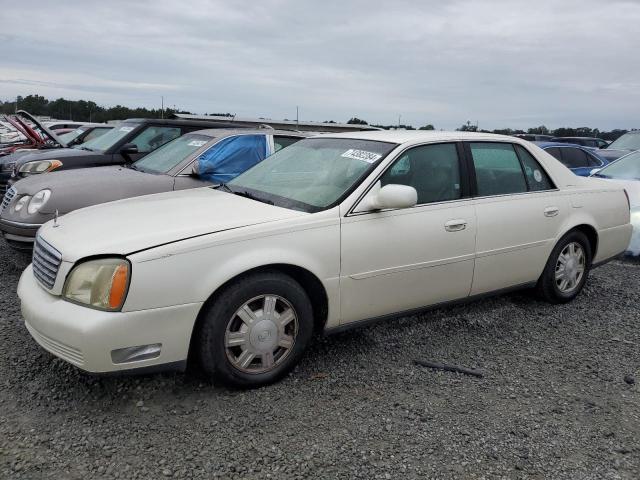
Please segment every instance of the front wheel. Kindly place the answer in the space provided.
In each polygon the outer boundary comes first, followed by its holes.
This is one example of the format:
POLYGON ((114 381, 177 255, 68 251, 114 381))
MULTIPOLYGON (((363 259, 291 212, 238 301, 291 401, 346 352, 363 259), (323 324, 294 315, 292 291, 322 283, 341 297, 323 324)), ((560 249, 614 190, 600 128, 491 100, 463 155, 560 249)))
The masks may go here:
POLYGON ((551 303, 565 303, 574 299, 580 292, 584 286, 590 270, 592 257, 589 240, 581 231, 572 231, 563 237, 555 247, 550 256, 543 272, 538 282, 537 290, 541 297, 551 303))
POLYGON ((311 304, 305 291, 294 279, 278 272, 262 272, 246 276, 223 289, 206 313, 199 331, 198 345, 201 366, 207 374, 230 385, 246 388, 256 387, 274 382, 291 370, 299 360, 311 337, 313 329, 313 314, 311 304))

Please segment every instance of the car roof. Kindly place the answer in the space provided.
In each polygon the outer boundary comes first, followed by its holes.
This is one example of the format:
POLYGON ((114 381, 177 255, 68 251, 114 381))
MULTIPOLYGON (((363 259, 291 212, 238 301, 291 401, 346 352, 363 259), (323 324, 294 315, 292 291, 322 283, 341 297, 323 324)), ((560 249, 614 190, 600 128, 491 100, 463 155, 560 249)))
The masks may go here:
POLYGON ((552 147, 569 147, 578 148, 590 151, 589 149, 582 145, 563 142, 533 142, 541 148, 544 149, 552 147))
POLYGON ((188 120, 176 119, 163 119, 141 118, 129 118, 120 122, 122 123, 129 122, 133 123, 144 124, 167 125, 172 126, 197 126, 208 127, 212 129, 219 128, 233 128, 238 129, 238 127, 231 124, 220 124, 209 121, 188 120))
POLYGON ((235 127, 237 128, 212 128, 193 131, 186 134, 186 135, 193 134, 199 134, 206 135, 217 138, 234 135, 243 134, 241 135, 256 134, 283 135, 290 136, 308 137, 313 135, 312 133, 283 130, 278 130, 262 128, 262 129, 241 128, 235 127))
POLYGON ((404 130, 385 130, 381 131, 368 131, 356 132, 334 133, 323 134, 322 138, 344 138, 362 140, 368 140, 388 142, 400 144, 426 142, 451 141, 471 140, 480 141, 484 140, 493 141, 505 141, 514 143, 525 144, 527 141, 515 137, 488 133, 476 132, 446 131, 404 130))

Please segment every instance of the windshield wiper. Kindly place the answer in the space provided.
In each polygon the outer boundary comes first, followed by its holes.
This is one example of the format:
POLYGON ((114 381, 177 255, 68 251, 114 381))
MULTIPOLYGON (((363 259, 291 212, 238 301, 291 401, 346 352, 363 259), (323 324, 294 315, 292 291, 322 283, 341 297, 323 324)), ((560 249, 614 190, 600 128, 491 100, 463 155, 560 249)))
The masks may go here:
POLYGON ((214 187, 214 189, 218 189, 225 190, 230 193, 235 194, 235 192, 225 183, 220 183, 220 184, 214 187))
POLYGON ((592 175, 600 178, 610 178, 610 177, 604 174, 598 173, 597 172, 592 175))
POLYGON ((236 192, 232 192, 235 194, 246 198, 264 203, 271 205, 275 205, 272 201, 260 198, 252 194, 247 191, 238 191, 236 192))
POLYGON ((93 152, 93 150, 85 146, 79 146, 80 149, 87 151, 93 152))

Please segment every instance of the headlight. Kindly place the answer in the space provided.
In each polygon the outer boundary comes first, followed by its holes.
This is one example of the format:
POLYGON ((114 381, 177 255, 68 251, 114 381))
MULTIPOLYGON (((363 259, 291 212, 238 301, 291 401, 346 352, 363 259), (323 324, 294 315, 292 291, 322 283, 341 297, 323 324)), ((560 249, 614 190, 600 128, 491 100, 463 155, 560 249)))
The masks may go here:
POLYGON ((119 258, 107 258, 88 261, 75 266, 66 280, 63 291, 63 297, 67 300, 101 310, 114 311, 120 310, 125 300, 129 285, 130 275, 130 265, 127 260, 119 258))
POLYGON ((17 212, 21 211, 24 206, 29 202, 32 197, 28 195, 23 195, 25 196, 20 197, 16 203, 15 208, 14 206, 14 211, 17 212))
POLYGON ((38 161, 28 162, 24 164, 18 169, 18 173, 25 175, 39 174, 52 171, 62 166, 64 164, 59 160, 55 159, 53 160, 44 160, 38 161))
POLYGON ((32 215, 36 213, 41 209, 51 196, 51 191, 47 189, 39 191, 32 197, 27 209, 28 214, 32 215))

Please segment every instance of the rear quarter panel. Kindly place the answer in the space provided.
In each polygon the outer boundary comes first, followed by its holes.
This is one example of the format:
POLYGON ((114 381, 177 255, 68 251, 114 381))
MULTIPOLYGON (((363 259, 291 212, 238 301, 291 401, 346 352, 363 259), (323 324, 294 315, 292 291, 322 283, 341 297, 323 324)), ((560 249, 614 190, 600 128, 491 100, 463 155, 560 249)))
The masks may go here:
POLYGON ((585 179, 585 184, 577 188, 569 190, 568 195, 570 213, 563 228, 561 235, 575 227, 584 224, 592 226, 596 229, 598 236, 597 250, 593 259, 594 264, 606 260, 623 252, 628 246, 631 236, 630 214, 627 201, 623 189, 603 186, 599 180, 585 179))

